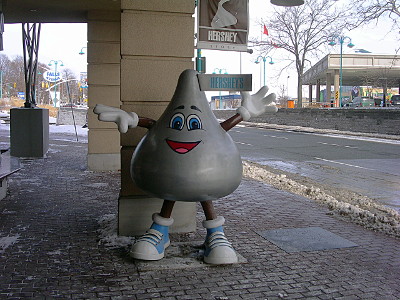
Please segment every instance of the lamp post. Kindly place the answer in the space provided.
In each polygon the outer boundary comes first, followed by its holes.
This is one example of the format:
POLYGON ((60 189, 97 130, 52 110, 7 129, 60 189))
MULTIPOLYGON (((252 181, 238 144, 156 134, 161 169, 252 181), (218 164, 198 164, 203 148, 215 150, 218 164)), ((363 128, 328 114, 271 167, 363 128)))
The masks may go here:
MULTIPOLYGON (((52 62, 54 63, 55 67, 55 77, 57 76, 57 67, 59 62, 61 62, 60 66, 64 66, 63 62, 60 60, 52 60, 47 64, 50 66, 52 66, 52 62)), ((57 94, 56 96, 57 88, 57 81, 58 81, 56 77, 55 80, 56 78, 54 88, 54 97, 53 101, 54 103, 54 107, 56 107, 57 99, 57 94)))
POLYGON ((302 5, 304 4, 304 0, 271 0, 270 3, 279 6, 287 6, 285 7, 296 6, 302 5))
POLYGON ((288 74, 287 79, 287 84, 286 88, 287 90, 286 91, 287 95, 286 95, 288 100, 289 96, 288 95, 288 84, 290 76, 288 74))
POLYGON ((258 64, 262 61, 259 60, 262 59, 264 64, 264 84, 263 84, 265 87, 266 83, 266 59, 269 58, 270 58, 269 64, 274 64, 273 59, 272 61, 272 57, 268 56, 258 56, 255 62, 257 64, 258 64))
POLYGON ((79 55, 83 55, 86 53, 82 50, 86 48, 87 50, 87 47, 82 47, 79 53, 79 55))
MULTIPOLYGON (((228 74, 227 70, 223 68, 222 69, 220 68, 215 68, 213 72, 213 74, 222 74, 224 71, 224 74, 228 74)), ((221 91, 219 91, 219 98, 220 100, 219 105, 220 110, 222 106, 222 100, 221 91)))
POLYGON ((2 100, 3 96, 3 90, 2 92, 3 88, 3 72, 1 69, 0 74, 0 97, 2 100))
POLYGON ((350 48, 354 47, 354 45, 352 42, 351 38, 347 36, 333 36, 331 41, 329 43, 330 46, 335 46, 339 41, 340 45, 340 66, 339 85, 339 107, 342 107, 342 92, 343 74, 343 45, 346 39, 350 42, 346 45, 350 48))

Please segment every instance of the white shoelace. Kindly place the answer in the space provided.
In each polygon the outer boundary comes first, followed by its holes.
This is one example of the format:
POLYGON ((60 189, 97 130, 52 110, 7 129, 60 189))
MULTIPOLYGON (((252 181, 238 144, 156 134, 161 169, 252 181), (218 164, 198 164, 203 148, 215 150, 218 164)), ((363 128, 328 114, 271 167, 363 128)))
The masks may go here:
POLYGON ((217 231, 211 234, 210 235, 207 240, 207 245, 212 249, 219 246, 227 246, 232 248, 232 244, 228 241, 223 232, 217 231))

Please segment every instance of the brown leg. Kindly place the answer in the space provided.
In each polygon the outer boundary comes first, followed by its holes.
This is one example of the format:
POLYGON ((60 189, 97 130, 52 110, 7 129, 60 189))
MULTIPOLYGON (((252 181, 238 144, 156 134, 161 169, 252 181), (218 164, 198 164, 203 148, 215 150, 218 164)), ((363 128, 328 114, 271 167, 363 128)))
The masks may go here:
POLYGON ((163 205, 161 209, 160 216, 166 218, 170 218, 172 213, 172 212, 175 202, 176 201, 164 200, 163 205))
POLYGON ((213 204, 211 200, 207 201, 202 201, 201 203, 203 210, 205 214, 206 220, 213 220, 217 218, 217 214, 216 213, 213 204))

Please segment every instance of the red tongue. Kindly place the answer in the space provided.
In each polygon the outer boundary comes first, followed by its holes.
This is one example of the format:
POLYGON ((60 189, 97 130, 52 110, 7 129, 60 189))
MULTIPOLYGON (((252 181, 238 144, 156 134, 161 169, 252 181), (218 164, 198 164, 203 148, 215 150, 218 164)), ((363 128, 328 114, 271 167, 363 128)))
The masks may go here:
POLYGON ((169 145, 171 149, 180 154, 184 154, 190 151, 197 146, 200 142, 178 142, 170 140, 167 139, 166 141, 168 145, 169 145))

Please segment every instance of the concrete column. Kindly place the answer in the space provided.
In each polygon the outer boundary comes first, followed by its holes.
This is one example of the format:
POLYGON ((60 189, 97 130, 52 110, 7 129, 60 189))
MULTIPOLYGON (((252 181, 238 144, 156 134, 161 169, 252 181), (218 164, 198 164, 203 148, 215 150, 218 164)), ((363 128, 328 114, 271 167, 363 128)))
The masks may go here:
POLYGON ((321 83, 320 79, 317 80, 316 91, 316 102, 320 102, 321 101, 320 97, 321 87, 321 83))
POLYGON ((339 97, 340 79, 340 74, 339 70, 335 70, 334 75, 334 91, 335 107, 339 107, 339 97))
MULTIPOLYGON (((173 95, 180 73, 186 69, 193 69, 194 42, 193 38, 194 26, 194 20, 192 16, 194 12, 194 0, 154 0, 150 1, 142 0, 121 0, 121 7, 121 101, 123 110, 136 112, 140 116, 158 120, 173 95)), ((151 215, 155 212, 159 212, 162 204, 162 199, 150 198, 132 182, 130 174, 130 161, 135 148, 147 130, 142 128, 131 129, 121 136, 121 191, 119 201, 119 235, 134 235, 143 234, 151 224, 151 215)), ((196 210, 196 203, 186 203, 180 202, 175 205, 173 216, 175 220, 172 231, 186 232, 195 230, 196 226, 195 218, 196 210)))
POLYGON ((107 122, 99 122, 93 111, 94 106, 99 103, 119 108, 121 104, 120 95, 120 12, 102 11, 90 11, 88 14, 88 42, 87 49, 88 71, 88 93, 89 97, 88 124, 89 128, 88 141, 88 168, 95 171, 114 170, 120 170, 120 135, 115 124, 107 122))
POLYGON ((332 78, 331 73, 327 73, 326 76, 326 102, 330 103, 331 101, 331 92, 332 78))

